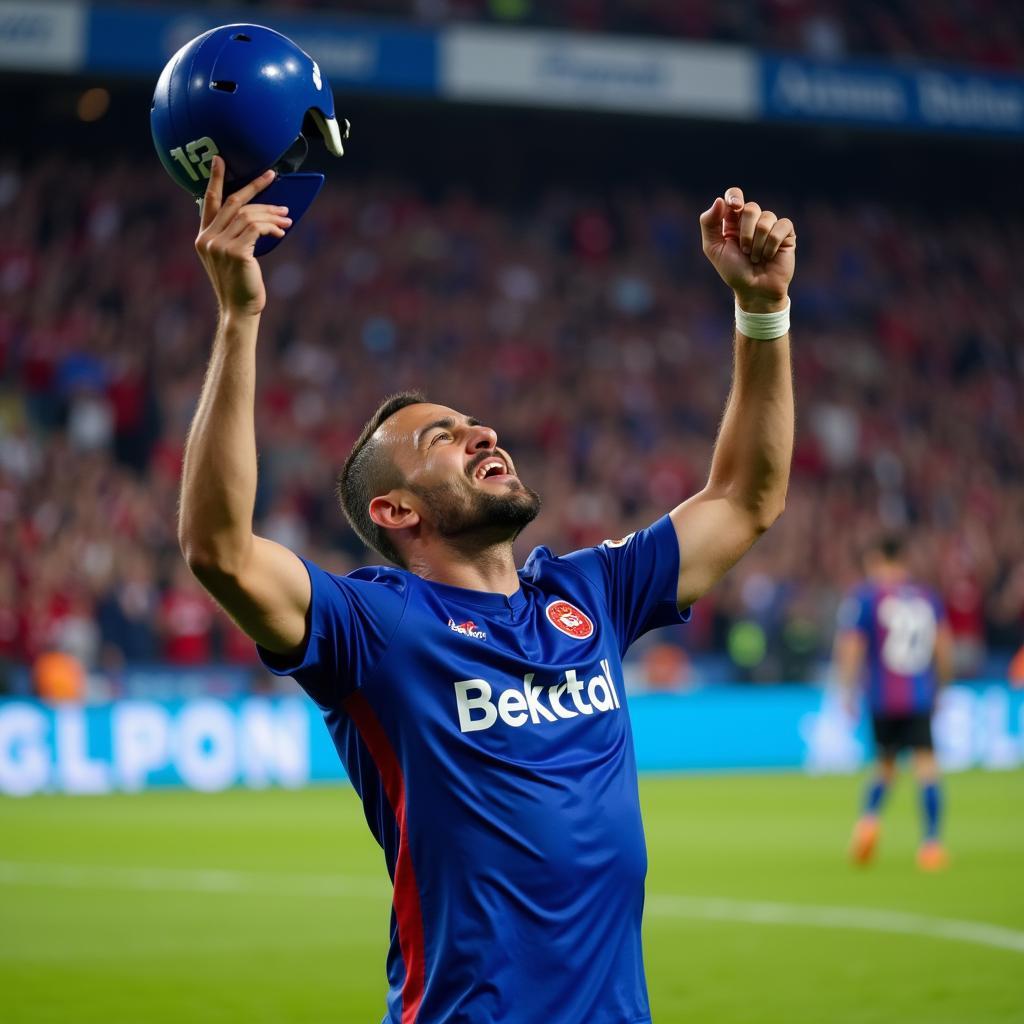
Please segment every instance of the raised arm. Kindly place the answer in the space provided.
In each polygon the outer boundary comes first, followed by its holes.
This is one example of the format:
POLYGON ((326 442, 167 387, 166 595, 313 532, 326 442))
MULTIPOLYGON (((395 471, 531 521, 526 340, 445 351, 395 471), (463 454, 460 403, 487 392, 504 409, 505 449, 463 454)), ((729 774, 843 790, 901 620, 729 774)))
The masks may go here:
MULTIPOLYGON (((794 411, 788 331, 768 340, 756 340, 736 330, 733 383, 717 437, 708 480, 703 489, 671 512, 680 547, 679 606, 687 606, 711 588, 781 514, 785 503, 793 447, 794 411)), ((732 187, 700 216, 703 250, 723 280, 732 288, 738 308, 746 314, 774 314, 788 308, 788 289, 795 267, 795 235, 792 222, 745 200, 741 189, 732 187)))
POLYGON ((300 559, 288 549, 252 533, 257 469, 254 417, 255 393, 255 355, 260 318, 266 299, 261 271, 252 251, 258 238, 268 234, 282 236, 289 221, 285 208, 246 203, 273 180, 272 171, 222 201, 224 163, 218 156, 214 159, 195 247, 214 288, 219 306, 219 320, 203 388, 186 444, 178 526, 179 543, 189 567, 202 584, 250 637, 274 653, 289 653, 303 643, 311 594, 308 575, 300 559))

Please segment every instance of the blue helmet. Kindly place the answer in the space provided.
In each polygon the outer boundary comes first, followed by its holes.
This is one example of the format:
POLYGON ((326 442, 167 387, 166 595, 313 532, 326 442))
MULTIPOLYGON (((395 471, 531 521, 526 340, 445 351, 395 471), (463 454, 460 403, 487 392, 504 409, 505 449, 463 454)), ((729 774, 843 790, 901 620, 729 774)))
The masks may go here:
MULTIPOLYGON (((151 112, 151 129, 158 156, 172 178, 201 202, 210 172, 210 160, 218 154, 225 160, 225 196, 272 168, 278 173, 276 179, 258 195, 256 202, 288 206, 293 228, 323 186, 324 176, 318 173, 297 173, 308 151, 307 135, 318 130, 329 152, 341 157, 349 126, 347 119, 338 127, 331 90, 316 61, 288 38, 263 26, 234 23, 205 32, 182 47, 165 66, 156 85, 151 112)), ((266 235, 258 240, 255 251, 257 257, 271 250, 280 240, 266 235)))

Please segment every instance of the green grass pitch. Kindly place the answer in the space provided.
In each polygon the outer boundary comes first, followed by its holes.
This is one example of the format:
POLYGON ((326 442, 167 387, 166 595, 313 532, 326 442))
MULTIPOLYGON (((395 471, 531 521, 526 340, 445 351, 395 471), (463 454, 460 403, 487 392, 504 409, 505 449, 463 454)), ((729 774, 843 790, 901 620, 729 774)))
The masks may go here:
MULTIPOLYGON (((164 793, 77 799, 53 797, 0 801, 0 1017, 7 1024, 165 1024, 377 1024, 382 1016, 389 893, 380 856, 349 788, 294 792, 164 793)), ((648 778, 641 783, 650 858, 645 936, 649 986, 656 1024, 978 1024, 1024 1020, 1024 773, 975 773, 948 779, 950 871, 924 876, 912 865, 918 822, 912 784, 902 779, 889 805, 878 862, 866 872, 849 868, 843 854, 862 780, 791 775, 648 778)))

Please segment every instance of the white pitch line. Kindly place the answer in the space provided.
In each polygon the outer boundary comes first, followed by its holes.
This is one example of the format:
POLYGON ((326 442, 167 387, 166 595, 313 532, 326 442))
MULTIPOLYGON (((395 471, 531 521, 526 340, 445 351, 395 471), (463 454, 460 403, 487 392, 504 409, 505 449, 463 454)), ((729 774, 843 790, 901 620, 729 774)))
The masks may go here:
POLYGON ((1024 932, 988 923, 936 917, 907 912, 858 907, 802 905, 798 904, 662 895, 655 894, 646 901, 647 910, 656 916, 714 921, 872 931, 941 939, 983 945, 1024 955, 1024 932))
MULTIPOLYGON (((177 891, 226 894, 252 892, 315 896, 362 896, 382 901, 391 887, 379 876, 327 875, 245 871, 226 869, 187 869, 123 867, 104 865, 40 864, 0 861, 0 885, 156 891, 177 891)), ((681 919, 871 931, 963 942, 1024 954, 1024 932, 989 923, 936 917, 893 910, 836 906, 820 906, 648 893, 646 910, 655 916, 681 919)))

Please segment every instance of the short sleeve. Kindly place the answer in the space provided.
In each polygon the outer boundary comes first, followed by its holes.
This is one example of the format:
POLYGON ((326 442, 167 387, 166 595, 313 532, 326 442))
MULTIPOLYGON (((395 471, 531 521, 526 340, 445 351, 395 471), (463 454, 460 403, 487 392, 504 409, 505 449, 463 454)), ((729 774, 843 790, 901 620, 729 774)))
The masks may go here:
POLYGON ((840 604, 837 613, 837 628, 840 632, 853 631, 869 633, 871 625, 871 602, 870 597, 864 590, 857 590, 847 595, 840 604))
POLYGON ((311 582, 311 600, 307 621, 307 634, 304 646, 292 655, 276 655, 256 645, 263 664, 274 674, 293 677, 322 708, 336 707, 351 693, 363 685, 368 675, 381 659, 400 623, 409 589, 396 571, 383 569, 367 578, 365 569, 360 571, 362 577, 333 575, 303 558, 311 582))
POLYGON ((607 541, 596 547, 582 549, 564 556, 562 560, 573 566, 603 593, 608 613, 613 623, 623 652, 641 636, 653 629, 688 621, 691 610, 679 611, 677 604, 679 561, 678 539, 670 517, 666 515, 647 528, 616 541, 607 541))

